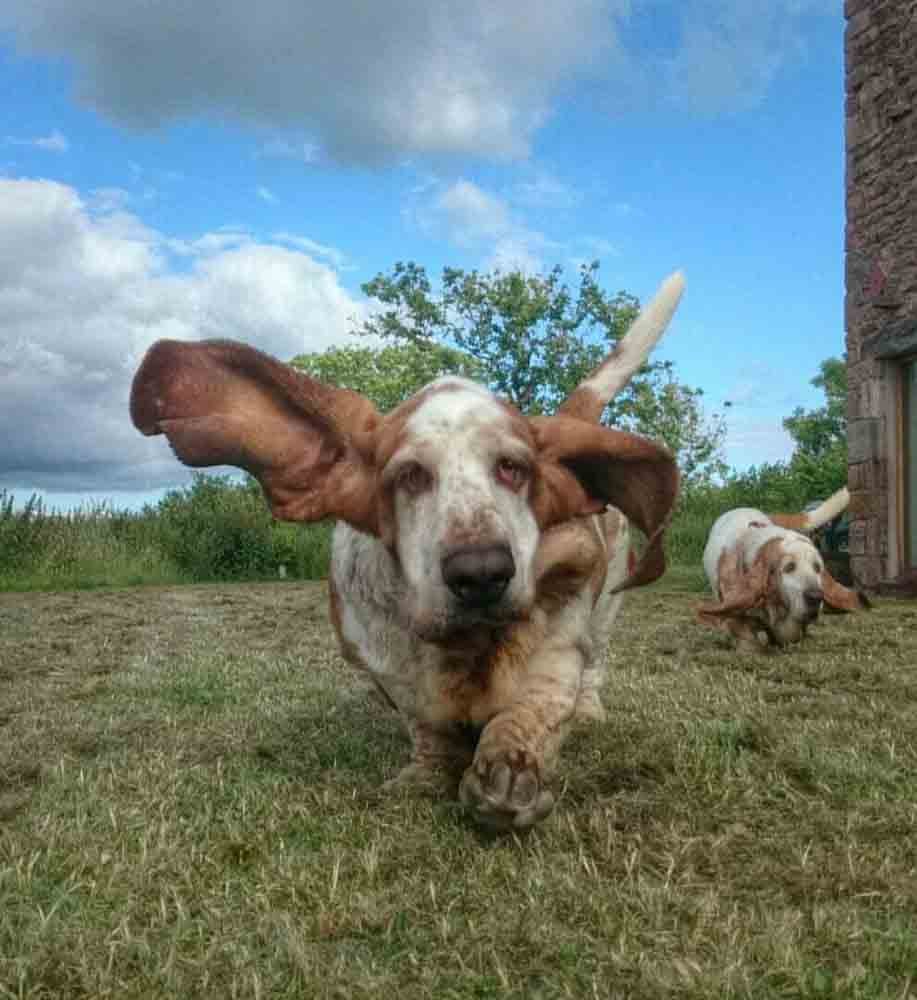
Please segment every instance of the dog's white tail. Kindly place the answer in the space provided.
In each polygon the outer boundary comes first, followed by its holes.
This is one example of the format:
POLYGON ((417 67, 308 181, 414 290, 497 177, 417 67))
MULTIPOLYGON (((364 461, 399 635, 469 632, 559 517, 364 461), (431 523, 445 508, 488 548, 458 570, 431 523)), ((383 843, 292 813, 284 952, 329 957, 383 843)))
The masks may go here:
POLYGON ((839 490, 820 505, 815 510, 806 512, 807 521, 806 530, 814 530, 832 520, 844 511, 849 503, 849 492, 846 486, 839 490))
POLYGON ((797 514, 773 514, 769 515, 771 521, 779 526, 806 533, 811 532, 834 519, 846 509, 849 503, 849 492, 846 486, 839 490, 812 511, 804 512, 797 514))
POLYGON ((598 368, 578 386, 558 410, 558 415, 572 416, 591 421, 597 421, 606 405, 628 382, 644 363, 666 329, 679 303, 685 287, 685 278, 680 270, 665 279, 651 302, 644 308, 614 349, 598 368))

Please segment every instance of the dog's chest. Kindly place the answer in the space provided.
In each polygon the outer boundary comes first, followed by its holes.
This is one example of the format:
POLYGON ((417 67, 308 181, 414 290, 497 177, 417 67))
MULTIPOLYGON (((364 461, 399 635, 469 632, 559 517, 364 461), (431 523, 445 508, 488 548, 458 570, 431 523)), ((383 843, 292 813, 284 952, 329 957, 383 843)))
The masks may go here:
POLYGON ((537 612, 530 621, 515 625, 491 636, 479 635, 469 641, 469 648, 437 649, 428 670, 419 676, 416 705, 418 717, 433 724, 456 723, 480 726, 514 702, 525 680, 531 658, 543 640, 544 625, 537 612))

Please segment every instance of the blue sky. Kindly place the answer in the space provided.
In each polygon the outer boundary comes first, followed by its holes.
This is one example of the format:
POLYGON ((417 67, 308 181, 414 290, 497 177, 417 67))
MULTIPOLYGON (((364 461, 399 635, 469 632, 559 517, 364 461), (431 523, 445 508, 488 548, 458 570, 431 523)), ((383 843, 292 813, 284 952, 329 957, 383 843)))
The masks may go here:
POLYGON ((604 287, 647 297, 670 270, 684 268, 689 290, 659 353, 674 362, 679 379, 703 388, 711 411, 730 401, 726 458, 736 468, 787 457, 791 448, 780 421, 796 407, 822 403, 810 382, 823 358, 843 352, 843 19, 840 3, 815 0, 653 2, 649 0, 531 0, 525 5, 497 0, 309 3, 276 0, 192 4, 135 0, 0 0, 0 399, 0 486, 21 496, 37 491, 58 507, 101 496, 129 506, 188 480, 162 440, 143 440, 128 423, 126 401, 131 374, 147 346, 158 337, 235 336, 282 357, 339 343, 368 307, 359 285, 398 260, 415 259, 435 274, 444 265, 541 269, 599 258, 604 287))

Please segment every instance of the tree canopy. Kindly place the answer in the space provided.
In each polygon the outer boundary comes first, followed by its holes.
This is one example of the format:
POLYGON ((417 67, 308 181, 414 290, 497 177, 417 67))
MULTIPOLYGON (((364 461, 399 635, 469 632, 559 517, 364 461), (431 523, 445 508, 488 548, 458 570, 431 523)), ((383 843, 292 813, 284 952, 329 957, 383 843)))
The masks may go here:
POLYGON ((796 454, 817 458, 822 458, 840 449, 846 453, 847 427, 847 371, 845 359, 831 357, 821 362, 819 374, 810 381, 812 385, 823 390, 826 398, 825 406, 808 411, 798 406, 791 415, 782 422, 794 441, 796 454))
MULTIPOLYGON (((459 374, 479 380, 530 415, 551 413, 612 349, 639 313, 639 301, 627 292, 607 293, 598 282, 598 262, 581 267, 577 287, 569 288, 559 267, 542 276, 515 271, 483 273, 446 267, 436 289, 423 266, 410 262, 397 262, 389 273, 379 273, 361 288, 381 306, 354 331, 382 346, 348 346, 296 357, 292 363, 317 378, 362 392, 386 412, 440 374, 459 374)), ((726 430, 721 417, 703 413, 702 390, 680 384, 670 362, 650 361, 605 411, 604 422, 661 440, 675 452, 686 483, 706 481, 723 472, 722 445, 726 430)))
POLYGON ((789 464, 791 473, 805 483, 811 499, 828 496, 847 482, 847 368, 844 358, 831 357, 821 362, 819 372, 810 383, 824 392, 826 401, 823 406, 810 410, 797 407, 791 415, 782 422, 794 440, 795 448, 789 464))

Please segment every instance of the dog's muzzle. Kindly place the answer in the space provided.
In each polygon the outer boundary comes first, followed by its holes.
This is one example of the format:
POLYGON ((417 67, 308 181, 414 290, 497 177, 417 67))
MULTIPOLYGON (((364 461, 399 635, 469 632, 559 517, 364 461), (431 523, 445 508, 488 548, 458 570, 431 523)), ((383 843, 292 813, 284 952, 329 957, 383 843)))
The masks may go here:
POLYGON ((819 588, 813 588, 803 592, 803 597, 806 620, 811 621, 817 618, 821 609, 824 598, 824 592, 819 588))

